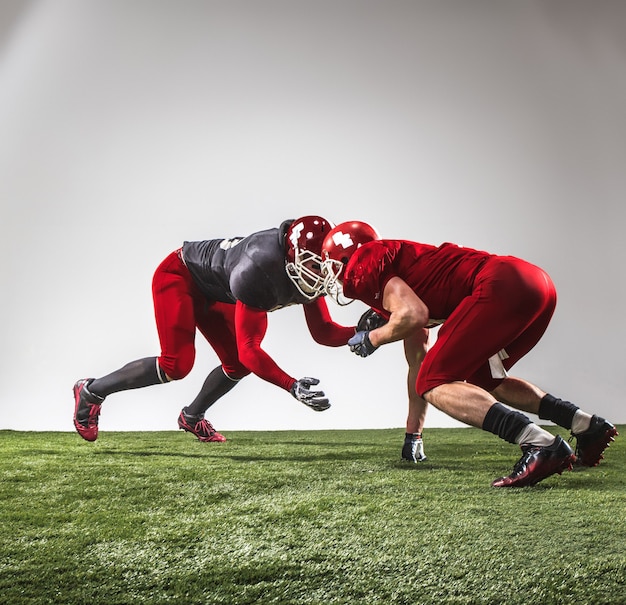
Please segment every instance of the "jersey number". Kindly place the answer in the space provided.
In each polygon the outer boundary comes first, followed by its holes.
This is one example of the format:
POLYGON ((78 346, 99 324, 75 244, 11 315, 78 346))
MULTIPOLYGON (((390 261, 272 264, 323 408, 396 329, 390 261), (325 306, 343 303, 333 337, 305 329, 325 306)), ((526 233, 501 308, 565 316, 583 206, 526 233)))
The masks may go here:
POLYGON ((242 241, 245 238, 233 238, 229 239, 226 239, 222 240, 220 244, 220 248, 224 250, 227 250, 232 248, 242 241))

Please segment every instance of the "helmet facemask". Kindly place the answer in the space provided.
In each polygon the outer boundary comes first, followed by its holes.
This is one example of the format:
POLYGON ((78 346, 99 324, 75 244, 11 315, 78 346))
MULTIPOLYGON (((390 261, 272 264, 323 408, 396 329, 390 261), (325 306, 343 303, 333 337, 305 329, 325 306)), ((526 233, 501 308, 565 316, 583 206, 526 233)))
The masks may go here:
POLYGON ((287 274, 300 293, 309 300, 314 300, 324 294, 324 279, 321 273, 322 260, 320 256, 309 250, 301 250, 295 246, 294 251, 295 261, 286 263, 286 270, 287 274))
POLYGON ((353 302, 354 299, 350 299, 344 296, 342 284, 340 280, 342 272, 346 265, 341 261, 329 258, 326 258, 321 264, 324 277, 323 286, 324 292, 336 302, 339 306, 345 306, 353 302))
POLYGON ((322 217, 312 215, 302 217, 291 222, 286 232, 286 273, 300 293, 309 300, 314 300, 324 294, 324 281, 321 269, 321 248, 323 240, 332 228, 332 224, 322 217))

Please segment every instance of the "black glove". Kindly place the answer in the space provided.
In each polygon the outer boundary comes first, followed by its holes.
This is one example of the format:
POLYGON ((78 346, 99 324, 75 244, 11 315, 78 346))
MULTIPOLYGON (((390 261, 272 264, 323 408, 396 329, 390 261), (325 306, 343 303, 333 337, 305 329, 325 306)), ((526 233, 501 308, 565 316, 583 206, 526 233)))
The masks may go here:
POLYGON ((357 324, 356 328, 357 332, 364 331, 370 331, 386 324, 387 320, 377 312, 370 308, 362 314, 357 324))
POLYGON ((294 382, 290 390, 292 396, 315 411, 324 411, 331 407, 331 406, 323 391, 311 391, 309 387, 319 384, 319 379, 309 377, 305 377, 294 382))
POLYGON ((350 346, 350 350, 361 357, 366 357, 372 354, 378 348, 372 344, 369 338, 369 331, 359 331, 351 338, 349 340, 347 344, 350 346))

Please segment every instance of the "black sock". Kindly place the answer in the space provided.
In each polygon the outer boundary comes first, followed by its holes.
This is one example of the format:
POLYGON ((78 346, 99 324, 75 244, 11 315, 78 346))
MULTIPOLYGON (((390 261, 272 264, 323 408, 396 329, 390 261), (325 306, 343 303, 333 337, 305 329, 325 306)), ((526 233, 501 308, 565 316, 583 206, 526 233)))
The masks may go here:
POLYGON ((221 366, 218 366, 208 375, 199 393, 193 401, 185 409, 185 413, 191 416, 202 416, 217 400, 228 392, 238 384, 239 380, 229 378, 224 372, 221 366))
POLYGON ((530 419, 521 413, 510 409, 497 401, 489 409, 483 422, 482 429, 490 432, 511 443, 516 443, 516 438, 527 425, 531 423, 530 419))
POLYGON ((562 427, 567 429, 571 429, 573 419, 576 412, 579 408, 570 402, 559 399, 547 393, 541 400, 538 412, 539 418, 549 420, 562 427))
POLYGON ((89 391, 95 395, 105 397, 116 392, 144 387, 161 383, 157 369, 157 357, 149 357, 130 362, 121 368, 101 378, 96 379, 89 384, 89 391))
POLYGON ((96 404, 100 404, 104 401, 105 397, 101 396, 95 394, 90 391, 89 386, 95 381, 91 379, 91 381, 84 385, 83 390, 85 397, 88 402, 96 404))
POLYGON ((419 432, 415 433, 407 433, 409 432, 405 433, 405 442, 411 442, 421 438, 422 436, 423 435, 419 432))

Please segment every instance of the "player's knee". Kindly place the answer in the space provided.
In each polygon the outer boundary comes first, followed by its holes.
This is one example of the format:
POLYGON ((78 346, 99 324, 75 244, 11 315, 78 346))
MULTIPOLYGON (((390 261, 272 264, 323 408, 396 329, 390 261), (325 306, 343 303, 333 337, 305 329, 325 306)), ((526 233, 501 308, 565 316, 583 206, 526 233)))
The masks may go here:
POLYGON ((159 358, 159 365, 161 372, 165 374, 167 378, 167 381, 174 380, 179 380, 185 378, 191 371, 193 367, 195 359, 195 354, 188 353, 183 355, 179 355, 175 357, 163 357, 159 358))
POLYGON ((424 377, 421 372, 416 380, 415 389, 417 394, 430 403, 433 403, 434 392, 438 387, 454 382, 454 380, 442 377, 424 377))
POLYGON ((234 363, 223 364, 222 366, 224 373, 227 377, 234 381, 238 381, 251 373, 251 371, 239 362, 234 363))

